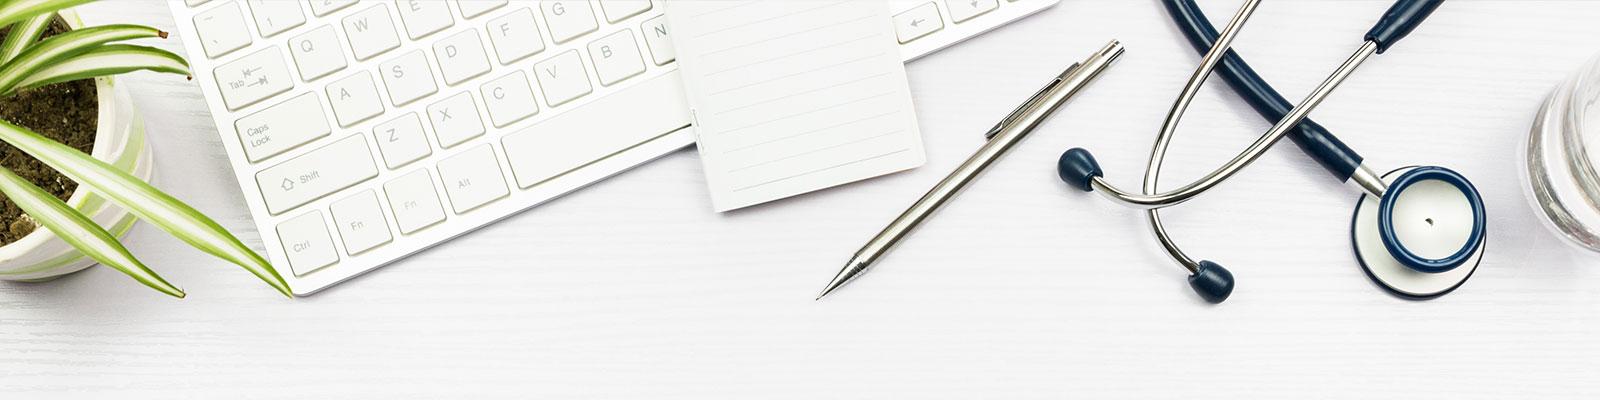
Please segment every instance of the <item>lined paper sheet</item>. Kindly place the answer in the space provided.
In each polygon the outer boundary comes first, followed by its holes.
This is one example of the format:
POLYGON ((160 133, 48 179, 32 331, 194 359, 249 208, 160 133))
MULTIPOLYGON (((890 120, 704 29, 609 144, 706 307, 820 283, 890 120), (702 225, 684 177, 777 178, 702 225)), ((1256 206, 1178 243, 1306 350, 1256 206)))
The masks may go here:
POLYGON ((696 127, 698 145, 716 211, 725 211, 921 166, 925 158, 903 66, 891 26, 888 1, 836 0, 800 1, 676 1, 669 4, 666 12, 696 127))

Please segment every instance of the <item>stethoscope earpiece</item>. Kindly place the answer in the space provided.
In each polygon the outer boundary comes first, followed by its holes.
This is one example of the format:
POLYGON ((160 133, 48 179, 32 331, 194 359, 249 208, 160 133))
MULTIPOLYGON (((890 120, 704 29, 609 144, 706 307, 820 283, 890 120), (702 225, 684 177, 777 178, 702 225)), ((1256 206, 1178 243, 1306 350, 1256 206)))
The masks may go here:
POLYGON ((1196 270, 1188 277, 1188 281, 1193 290, 1207 302, 1215 304, 1220 303, 1227 299, 1233 290, 1235 281, 1230 271, 1220 265, 1210 261, 1202 260, 1196 264, 1196 270))
POLYGON ((1076 147, 1067 150, 1058 158, 1057 169, 1058 175, 1062 181, 1080 190, 1087 192, 1093 191, 1092 183, 1093 177, 1102 177, 1103 173, 1096 160, 1088 150, 1076 147))

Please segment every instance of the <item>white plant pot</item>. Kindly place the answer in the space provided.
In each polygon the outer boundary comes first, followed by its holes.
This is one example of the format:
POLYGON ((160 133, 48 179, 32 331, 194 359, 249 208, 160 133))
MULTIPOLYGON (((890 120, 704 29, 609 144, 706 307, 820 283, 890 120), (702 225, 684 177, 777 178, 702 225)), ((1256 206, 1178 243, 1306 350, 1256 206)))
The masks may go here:
MULTIPOLYGON (((146 141, 143 120, 137 112, 126 87, 117 84, 112 77, 95 78, 98 104, 98 125, 91 155, 148 182, 154 171, 151 151, 146 141)), ((40 227, 17 241, 0 247, 0 280, 16 280, 23 281, 46 280, 87 268, 95 263, 44 227, 40 227)), ((129 231, 136 220, 133 215, 80 185, 67 201, 68 205, 88 216, 119 238, 129 231)), ((61 11, 61 16, 74 29, 84 25, 73 11, 61 11)))

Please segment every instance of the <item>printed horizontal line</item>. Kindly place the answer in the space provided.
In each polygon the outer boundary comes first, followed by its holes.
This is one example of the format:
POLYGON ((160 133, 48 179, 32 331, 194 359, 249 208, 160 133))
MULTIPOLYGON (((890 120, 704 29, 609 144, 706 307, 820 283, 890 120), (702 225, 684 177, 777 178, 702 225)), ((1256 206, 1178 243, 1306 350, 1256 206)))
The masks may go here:
POLYGON ((708 57, 712 55, 728 51, 767 43, 774 40, 791 37, 797 34, 809 32, 817 32, 870 18, 877 18, 877 15, 867 15, 816 27, 803 27, 803 29, 783 33, 770 38, 762 39, 709 51, 702 53, 701 57, 708 57))
POLYGON ((792 114, 732 129, 725 130, 718 133, 718 135, 722 135, 758 126, 788 119, 825 110, 832 109, 865 101, 889 95, 894 94, 893 90, 884 92, 857 99, 846 101, 825 107, 807 110, 792 114))
POLYGON ((733 173, 748 169, 807 155, 815 154, 819 152, 825 151, 859 143, 869 140, 875 139, 894 134, 903 132, 904 130, 898 129, 844 142, 835 144, 795 154, 774 159, 766 160, 758 163, 736 168, 728 171, 729 173, 733 173))
POLYGON ((792 175, 774 179, 767 181, 734 189, 733 191, 737 192, 766 185, 783 181, 847 166, 866 162, 890 156, 907 151, 911 149, 900 149, 891 152, 825 167, 792 175))
MULTIPOLYGON (((694 37, 699 38, 731 30, 745 27, 761 23, 805 13, 825 8, 847 3, 851 0, 842 0, 836 2, 824 4, 825 5, 795 11, 785 14, 781 14, 767 18, 750 21, 744 23, 715 30, 708 32, 701 32, 694 37)), ((749 1, 755 3, 758 1, 749 1)))
POLYGON ((810 134, 874 119, 898 113, 898 110, 894 110, 832 125, 798 133, 740 147, 723 152, 723 154, 729 154, 781 141, 802 137, 810 134))
POLYGON ((844 82, 836 83, 823 87, 787 94, 769 99, 749 103, 736 107, 724 110, 717 111, 715 115, 718 115, 772 102, 790 98, 801 95, 832 89, 881 77, 891 74, 891 72, 885 72, 877 74, 863 77, 844 82))
POLYGON ((837 47, 856 42, 879 39, 877 35, 869 35, 853 38, 838 42, 830 43, 797 52, 781 55, 744 64, 705 74, 706 78, 716 75, 757 65, 789 58, 837 47))
POLYGON ((694 18, 698 18, 709 15, 729 10, 737 9, 743 7, 761 3, 757 1, 747 1, 743 2, 740 2, 733 5, 717 9, 709 10, 693 16, 694 18))

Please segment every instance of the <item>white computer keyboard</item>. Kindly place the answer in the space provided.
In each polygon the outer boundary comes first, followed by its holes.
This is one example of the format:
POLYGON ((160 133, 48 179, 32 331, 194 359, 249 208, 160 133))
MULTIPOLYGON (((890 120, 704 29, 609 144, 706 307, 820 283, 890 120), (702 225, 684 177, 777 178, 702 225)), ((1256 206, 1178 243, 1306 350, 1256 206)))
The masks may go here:
MULTIPOLYGON (((663 13, 661 0, 539 1, 471 0, 453 1, 403 0, 170 0, 181 37, 267 251, 297 295, 308 294, 693 143, 692 132, 663 13)), ((893 23, 905 59, 909 60, 1054 5, 1058 0, 895 0, 893 23)))

